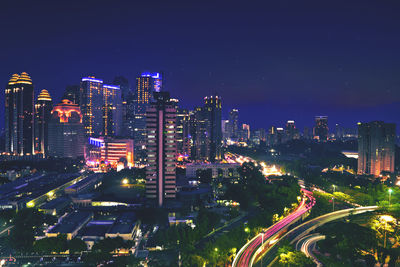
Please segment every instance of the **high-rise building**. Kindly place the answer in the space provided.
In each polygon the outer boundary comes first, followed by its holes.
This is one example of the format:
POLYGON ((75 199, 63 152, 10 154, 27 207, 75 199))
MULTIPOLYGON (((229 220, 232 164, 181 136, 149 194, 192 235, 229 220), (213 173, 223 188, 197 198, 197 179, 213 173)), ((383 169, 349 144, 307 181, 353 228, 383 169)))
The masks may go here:
POLYGON ((205 97, 204 100, 204 106, 203 108, 204 118, 207 124, 207 133, 209 141, 209 151, 208 160, 211 162, 219 161, 222 157, 222 139, 221 116, 221 97, 214 95, 215 96, 205 97))
POLYGON ((315 126, 313 130, 313 134, 314 138, 315 139, 319 141, 326 141, 328 138, 329 131, 328 124, 328 117, 326 116, 316 116, 315 119, 315 126))
POLYGON ((14 155, 29 155, 34 154, 34 91, 32 81, 30 77, 25 71, 20 74, 13 74, 5 90, 5 151, 14 155))
POLYGON ((122 109, 121 92, 119 86, 111 85, 103 85, 103 128, 102 135, 107 136, 120 136, 122 128, 122 109))
POLYGON ((222 119, 221 124, 222 136, 225 143, 227 139, 230 138, 229 127, 229 120, 223 120, 222 119))
POLYGON ((80 157, 84 155, 84 127, 82 121, 83 116, 78 105, 73 103, 69 100, 66 99, 53 107, 51 118, 49 125, 49 133, 48 137, 49 145, 49 150, 48 152, 49 156, 59 157, 64 158, 64 157, 75 158, 80 157))
POLYGON ((80 86, 78 85, 68 85, 66 88, 63 96, 62 99, 67 99, 76 104, 80 105, 80 86))
POLYGON ((208 131, 208 122, 205 117, 204 108, 200 107, 196 107, 190 115, 190 133, 192 138, 193 144, 191 151, 191 156, 192 160, 199 161, 208 161, 209 157, 210 141, 208 131))
POLYGON ((173 199, 176 195, 176 110, 170 100, 169 92, 154 92, 154 101, 147 110, 146 115, 147 145, 147 160, 148 166, 146 169, 146 197, 151 200, 155 200, 158 206, 163 206, 166 199, 173 199))
POLYGON ((240 131, 239 138, 241 141, 246 142, 250 139, 250 125, 248 124, 242 124, 240 131))
POLYGON ((299 139, 299 132, 297 128, 296 129, 295 121, 291 120, 288 120, 286 124, 286 130, 285 128, 286 136, 286 141, 287 141, 295 139, 299 139))
POLYGON ((227 130, 229 133, 229 138, 233 139, 237 139, 238 137, 239 128, 238 127, 238 109, 232 109, 229 114, 229 122, 227 130))
POLYGON ((50 95, 47 90, 43 89, 38 96, 35 106, 35 128, 34 126, 35 134, 34 136, 35 140, 35 154, 42 154, 44 158, 47 156, 48 148, 48 126, 51 118, 52 104, 52 100, 50 95))
POLYGON ((121 93, 121 98, 124 100, 126 100, 128 95, 130 92, 130 87, 128 79, 122 76, 118 76, 114 78, 113 85, 117 85, 120 87, 121 93))
POLYGON ((143 72, 140 76, 136 78, 136 86, 133 99, 134 126, 135 151, 136 158, 139 162, 144 161, 145 156, 146 134, 146 110, 149 106, 153 99, 153 93, 161 91, 163 82, 162 81, 162 77, 160 73, 151 73, 143 72))
POLYGON ((384 171, 394 173, 395 146, 395 140, 396 136, 395 131, 395 124, 389 123, 385 123, 381 121, 374 121, 367 123, 358 123, 358 174, 370 174, 375 176, 379 176, 383 170, 384 171))
POLYGON ((103 84, 103 80, 97 79, 94 77, 84 77, 81 82, 80 95, 80 105, 83 116, 83 122, 85 129, 86 136, 113 136, 121 134, 122 120, 122 102, 120 89, 118 85, 107 85, 103 84))

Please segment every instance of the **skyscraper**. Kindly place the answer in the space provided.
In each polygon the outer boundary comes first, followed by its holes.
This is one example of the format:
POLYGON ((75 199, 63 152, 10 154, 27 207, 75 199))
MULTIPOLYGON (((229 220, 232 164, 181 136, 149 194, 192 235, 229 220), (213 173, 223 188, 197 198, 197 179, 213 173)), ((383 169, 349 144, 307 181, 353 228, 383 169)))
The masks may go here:
POLYGON ((30 77, 25 71, 20 74, 13 74, 5 90, 5 146, 6 152, 15 155, 27 155, 34 154, 34 91, 32 81, 30 77))
POLYGON ((229 138, 233 139, 237 139, 238 137, 238 109, 232 109, 229 114, 229 122, 227 131, 229 132, 229 138))
POLYGON ((162 77, 160 73, 151 73, 143 72, 140 76, 136 78, 136 86, 133 99, 134 117, 134 138, 135 152, 136 158, 139 162, 144 160, 145 156, 146 134, 146 110, 149 106, 153 99, 153 92, 160 92, 162 88, 162 77))
POLYGON ((315 119, 315 126, 313 130, 314 139, 321 141, 326 141, 328 138, 329 131, 328 124, 328 117, 326 116, 316 116, 315 119))
POLYGON ((120 89, 118 85, 109 85, 103 84, 103 80, 97 79, 94 77, 85 77, 81 79, 80 98, 80 105, 83 117, 83 121, 85 132, 87 136, 113 136, 121 134, 122 120, 122 102, 120 89))
POLYGON ((298 130, 295 125, 295 121, 291 120, 288 120, 286 124, 286 130, 285 128, 286 136, 287 141, 295 139, 299 139, 299 134, 298 130))
POLYGON ((155 200, 158 206, 163 206, 165 199, 173 199, 176 195, 176 110, 170 100, 169 92, 154 92, 154 101, 147 110, 146 115, 147 147, 147 160, 148 166, 146 169, 146 197, 151 200, 155 200))
POLYGON ((51 118, 52 104, 52 100, 50 95, 47 90, 43 89, 38 96, 37 101, 35 105, 35 128, 34 126, 35 134, 35 154, 42 154, 44 158, 47 156, 48 148, 48 126, 51 118))
POLYGON ((80 105, 80 86, 78 85, 68 85, 66 88, 63 96, 62 99, 67 99, 76 104, 80 105))
POLYGON ((367 123, 358 123, 358 174, 370 174, 378 177, 383 171, 394 173, 395 146, 395 140, 396 136, 395 131, 395 124, 389 123, 385 123, 381 121, 374 121, 367 123))
POLYGON ((67 157, 74 158, 84 156, 84 127, 82 123, 82 119, 83 117, 80 109, 78 105, 71 102, 71 101, 64 99, 60 104, 55 105, 51 113, 51 120, 49 124, 49 149, 48 153, 50 156, 61 157, 67 157))
POLYGON ((204 106, 203 110, 205 119, 207 124, 207 131, 209 142, 209 152, 208 159, 211 163, 222 159, 222 139, 221 116, 221 97, 214 95, 215 96, 205 97, 204 100, 204 106))

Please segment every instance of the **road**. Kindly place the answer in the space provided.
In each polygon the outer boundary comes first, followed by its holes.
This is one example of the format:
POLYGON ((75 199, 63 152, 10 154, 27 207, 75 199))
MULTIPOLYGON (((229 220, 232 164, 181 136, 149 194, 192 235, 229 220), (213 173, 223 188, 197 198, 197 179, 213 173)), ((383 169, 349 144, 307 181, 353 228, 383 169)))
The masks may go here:
POLYGON ((283 232, 286 228, 294 223, 313 207, 315 200, 312 196, 312 192, 303 189, 304 196, 302 200, 297 209, 280 221, 268 228, 265 232, 261 233, 255 237, 242 247, 237 254, 234 260, 232 265, 233 267, 240 266, 252 266, 253 263, 258 254, 262 253, 265 246, 271 244, 275 236, 283 232))
POLYGON ((284 235, 275 243, 269 248, 263 256, 263 262, 265 267, 276 259, 276 254, 280 243, 284 240, 288 240, 292 244, 297 241, 309 234, 317 228, 321 226, 326 223, 339 219, 352 215, 362 214, 362 213, 374 211, 378 209, 378 206, 366 206, 368 207, 363 207, 347 209, 337 211, 320 216, 304 223, 296 227, 288 232, 284 235))
POLYGON ((308 235, 299 240, 296 244, 296 250, 300 250, 302 252, 308 257, 312 258, 314 262, 318 267, 322 266, 322 263, 318 261, 318 259, 313 255, 313 251, 314 251, 316 246, 316 242, 320 241, 325 239, 325 236, 317 233, 316 234, 308 235))

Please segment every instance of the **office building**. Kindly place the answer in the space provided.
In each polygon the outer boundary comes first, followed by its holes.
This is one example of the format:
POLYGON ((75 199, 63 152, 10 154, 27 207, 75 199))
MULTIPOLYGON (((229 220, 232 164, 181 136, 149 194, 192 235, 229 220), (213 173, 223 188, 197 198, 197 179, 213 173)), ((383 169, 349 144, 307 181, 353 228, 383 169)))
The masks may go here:
POLYGON ((229 120, 222 120, 221 122, 222 138, 225 143, 227 139, 230 138, 229 127, 229 120))
POLYGON ((395 147, 395 141, 396 137, 395 130, 395 124, 389 123, 385 123, 381 121, 375 121, 367 123, 358 123, 358 174, 368 174, 376 176, 380 175, 382 171, 394 173, 395 147))
POLYGON ((68 85, 65 90, 62 99, 67 99, 71 101, 72 103, 77 104, 80 106, 80 86, 78 85, 68 85))
POLYGON ((227 130, 228 132, 229 138, 233 139, 237 139, 238 137, 238 130, 239 132, 238 123, 238 109, 232 109, 229 114, 229 122, 227 130))
POLYGON ((136 86, 133 98, 134 127, 135 153, 138 162, 144 162, 146 155, 145 147, 146 143, 146 110, 149 106, 153 99, 153 92, 160 92, 162 88, 162 77, 160 73, 149 73, 145 72, 136 78, 136 86))
POLYGON ((250 138, 250 125, 248 124, 242 124, 242 125, 239 132, 239 140, 243 142, 247 142, 250 138))
POLYGON ((299 135, 298 129, 296 128, 295 121, 292 120, 288 120, 286 124, 286 130, 285 128, 286 136, 286 141, 289 141, 295 139, 299 139, 300 136, 299 135))
POLYGON ((62 102, 54 106, 51 115, 51 119, 49 125, 49 132, 48 137, 49 147, 48 156, 76 158, 84 155, 84 127, 82 121, 82 114, 78 105, 68 100, 62 100, 62 102))
POLYGON ((202 107, 196 107, 190 115, 190 134, 192 138, 193 143, 191 151, 191 159, 195 161, 208 161, 209 159, 210 141, 208 133, 208 122, 205 117, 202 107))
POLYGON ((38 96, 37 101, 35 105, 35 128, 34 126, 35 134, 34 140, 35 146, 35 154, 42 154, 44 158, 47 156, 48 148, 48 128, 51 117, 52 105, 52 100, 50 95, 47 90, 43 89, 38 96))
POLYGON ((209 140, 208 144, 209 146, 209 151, 208 160, 211 162, 219 161, 222 157, 222 139, 221 116, 221 97, 214 95, 215 96, 205 97, 204 100, 204 109, 203 107, 204 118, 206 122, 207 130, 207 137, 209 140))
POLYGON ((30 155, 34 154, 34 90, 32 81, 30 77, 25 71, 20 74, 13 74, 9 81, 5 90, 5 151, 12 155, 30 155))
POLYGON ((118 138, 102 137, 96 138, 90 137, 87 146, 85 158, 88 166, 94 170, 98 171, 102 170, 103 166, 108 167, 115 169, 122 169, 126 167, 134 167, 134 146, 133 139, 122 139, 118 138))
POLYGON ((107 85, 103 83, 103 80, 97 79, 94 77, 85 77, 81 79, 80 98, 80 106, 82 111, 84 128, 86 135, 90 137, 99 136, 117 136, 121 134, 122 122, 122 102, 120 89, 118 85, 107 85))
POLYGON ((328 117, 326 116, 316 116, 315 119, 315 125, 313 131, 313 137, 315 140, 322 141, 327 141, 328 139, 329 130, 328 125, 328 117))
POLYGON ((147 161, 148 165, 146 169, 146 197, 150 200, 154 200, 158 206, 163 206, 166 199, 172 199, 176 197, 176 114, 176 110, 170 100, 169 92, 154 92, 154 101, 147 110, 146 115, 147 145, 147 161))

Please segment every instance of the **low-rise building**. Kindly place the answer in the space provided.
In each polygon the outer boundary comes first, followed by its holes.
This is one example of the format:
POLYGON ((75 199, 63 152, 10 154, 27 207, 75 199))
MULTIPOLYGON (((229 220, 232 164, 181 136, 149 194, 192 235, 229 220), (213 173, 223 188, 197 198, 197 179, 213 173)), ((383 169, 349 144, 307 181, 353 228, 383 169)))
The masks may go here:
POLYGON ((47 237, 56 237, 60 234, 64 234, 66 235, 68 240, 70 240, 75 237, 78 233, 80 229, 86 225, 93 217, 93 213, 92 212, 80 211, 75 211, 69 214, 68 214, 64 217, 62 217, 60 221, 53 227, 52 227, 47 231, 46 236, 47 237))
POLYGON ((241 164, 237 163, 191 163, 186 165, 186 176, 189 178, 195 178, 197 175, 197 171, 200 170, 204 170, 211 169, 213 178, 216 178, 220 176, 227 178, 232 177, 237 177, 238 175, 237 168, 239 168, 241 164))

